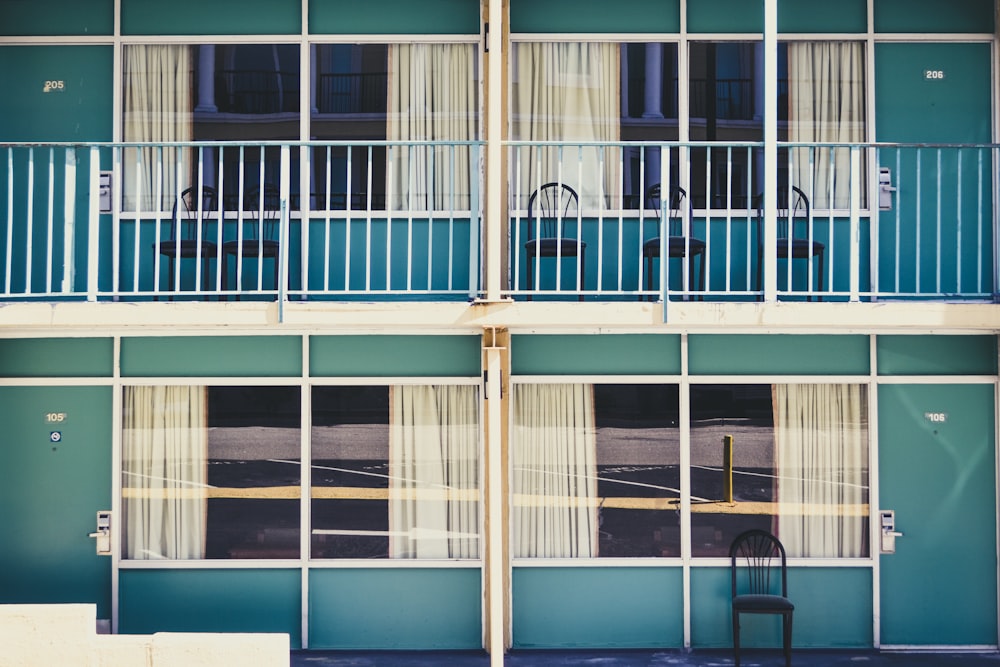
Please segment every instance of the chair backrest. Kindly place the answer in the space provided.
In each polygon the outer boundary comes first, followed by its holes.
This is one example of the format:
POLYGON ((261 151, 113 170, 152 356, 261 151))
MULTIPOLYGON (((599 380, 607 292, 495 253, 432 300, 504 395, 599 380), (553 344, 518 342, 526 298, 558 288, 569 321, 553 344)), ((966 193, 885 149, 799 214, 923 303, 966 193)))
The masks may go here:
POLYGON ((739 594, 765 594, 787 596, 787 579, 785 550, 776 536, 764 530, 752 529, 742 533, 735 538, 730 547, 732 586, 733 597, 739 594))
MULTIPOLYGON (((667 222, 668 226, 668 235, 673 236, 687 236, 690 228, 692 217, 692 210, 685 189, 675 184, 669 187, 668 214, 667 222), (687 204, 686 218, 683 208, 687 204)), ((657 183, 649 188, 646 196, 647 206, 660 215, 662 203, 661 194, 661 184, 657 183)))
POLYGON ((255 224, 250 226, 247 238, 255 239, 259 238, 273 240, 277 239, 278 229, 280 222, 280 191, 274 186, 266 182, 262 187, 256 186, 248 189, 244 194, 243 210, 248 213, 255 224))
POLYGON ((174 204, 172 212, 170 239, 193 240, 197 238, 199 217, 204 222, 217 212, 217 194, 215 189, 209 186, 202 186, 200 199, 198 195, 198 187, 190 187, 183 190, 174 204))
POLYGON ((538 238, 548 238, 565 237, 565 228, 567 221, 576 222, 579 212, 579 198, 575 190, 567 184, 552 182, 541 186, 530 195, 528 206, 528 225, 527 236, 528 240, 534 239, 537 232, 538 238))
MULTIPOLYGON (((811 222, 811 211, 809 199, 803 191, 795 185, 790 188, 780 187, 777 194, 777 238, 808 238, 808 227, 811 222)), ((762 224, 764 218, 763 211, 763 195, 759 193, 754 199, 758 225, 762 224)))

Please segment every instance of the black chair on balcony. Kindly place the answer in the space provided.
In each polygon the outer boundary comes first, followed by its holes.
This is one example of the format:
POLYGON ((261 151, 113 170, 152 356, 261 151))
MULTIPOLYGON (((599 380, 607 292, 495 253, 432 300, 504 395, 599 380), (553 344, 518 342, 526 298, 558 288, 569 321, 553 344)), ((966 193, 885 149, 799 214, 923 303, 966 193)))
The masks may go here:
POLYGON ((264 260, 272 260, 273 268, 273 286, 276 291, 279 286, 279 261, 280 243, 278 239, 281 221, 280 194, 277 188, 266 183, 261 187, 255 187, 248 189, 243 198, 241 216, 241 221, 245 223, 243 237, 223 242, 222 253, 223 260, 222 271, 228 286, 230 257, 235 259, 235 288, 238 293, 242 288, 241 283, 243 262, 250 260, 257 261, 257 270, 255 275, 262 275, 264 260), (249 214, 249 220, 242 217, 243 213, 249 214))
MULTIPOLYGON (((776 251, 778 259, 791 261, 796 259, 817 260, 817 266, 815 272, 818 292, 822 293, 824 289, 824 265, 825 245, 813 238, 813 222, 809 199, 800 188, 792 186, 790 190, 783 188, 779 189, 777 199, 777 238, 776 251)), ((764 225, 763 196, 758 194, 755 199, 758 239, 758 257, 756 277, 757 290, 762 289, 762 270, 764 255, 764 225)), ((821 294, 817 299, 822 300, 821 294)), ((791 290, 792 284, 787 287, 791 290)), ((806 298, 811 300, 811 295, 806 298)))
POLYGON ((752 529, 742 533, 735 538, 730 547, 732 598, 732 625, 735 665, 740 666, 740 614, 768 614, 781 616, 783 647, 786 667, 791 665, 792 619, 794 607, 787 594, 787 575, 785 550, 778 538, 764 530, 752 529))
POLYGON ((212 216, 217 210, 217 194, 214 188, 203 185, 200 198, 197 187, 190 187, 183 190, 173 206, 170 225, 170 238, 154 244, 154 251, 168 258, 168 277, 167 292, 180 291, 175 286, 175 277, 179 262, 185 259, 198 259, 201 263, 200 281, 196 282, 194 289, 199 291, 212 284, 209 280, 210 260, 218 258, 218 244, 205 238, 207 224, 212 216))
MULTIPOLYGON (((552 182, 543 185, 531 194, 528 202, 527 235, 528 240, 525 244, 527 281, 528 290, 533 290, 535 285, 533 277, 536 263, 540 274, 540 263, 542 258, 556 258, 558 262, 563 258, 572 257, 577 259, 580 286, 582 289, 585 273, 585 252, 586 244, 580 239, 566 236, 567 223, 578 221, 579 209, 579 198, 575 190, 566 184, 552 182)), ((532 299, 529 291, 527 299, 532 299)), ((583 300, 582 293, 578 299, 583 300)))
MULTIPOLYGON (((705 274, 706 242, 692 236, 691 229, 693 213, 685 190, 679 186, 670 186, 667 214, 667 240, 666 255, 668 259, 675 258, 683 259, 686 266, 688 279, 685 288, 690 291, 696 283, 698 291, 705 291, 705 274), (697 284, 694 272, 696 258, 700 258, 697 284)), ((650 291, 655 289, 654 264, 661 256, 661 237, 656 237, 643 242, 642 255, 645 265, 646 289, 650 291)), ((647 206, 656 211, 658 216, 662 213, 661 184, 650 186, 646 196, 647 206)))

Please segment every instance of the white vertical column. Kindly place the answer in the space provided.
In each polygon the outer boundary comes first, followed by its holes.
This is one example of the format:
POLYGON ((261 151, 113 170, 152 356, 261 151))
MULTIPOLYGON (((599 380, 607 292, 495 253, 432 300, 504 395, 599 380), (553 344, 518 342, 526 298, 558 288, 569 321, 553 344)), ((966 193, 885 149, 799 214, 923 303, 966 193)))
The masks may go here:
POLYGON ((503 3, 499 0, 483 0, 488 3, 486 46, 486 65, 488 73, 484 94, 489 103, 486 109, 485 212, 485 233, 483 237, 485 257, 485 300, 492 302, 500 300, 502 273, 503 230, 505 226, 506 206, 503 166, 503 130, 504 116, 503 102, 504 70, 505 66, 503 37, 506 24, 503 3))
POLYGON ((777 299, 777 261, 776 248, 777 240, 775 214, 776 213, 778 156, 777 149, 777 0, 764 0, 764 175, 763 198, 764 227, 762 232, 763 254, 763 301, 774 303, 777 299))
POLYGON ((502 421, 503 413, 501 402, 502 370, 502 348, 497 345, 495 329, 487 329, 484 337, 493 338, 485 349, 487 378, 485 399, 487 429, 486 467, 487 471, 486 556, 488 588, 486 592, 488 624, 487 645, 491 667, 503 667, 505 646, 504 631, 506 618, 504 604, 505 595, 504 518, 502 421))

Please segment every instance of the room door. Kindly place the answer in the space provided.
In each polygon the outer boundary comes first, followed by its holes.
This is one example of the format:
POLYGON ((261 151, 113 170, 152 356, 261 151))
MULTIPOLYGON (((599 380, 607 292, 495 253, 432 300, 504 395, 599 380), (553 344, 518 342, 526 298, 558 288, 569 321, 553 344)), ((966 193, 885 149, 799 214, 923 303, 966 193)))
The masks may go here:
POLYGON ((880 385, 878 393, 879 508, 895 512, 895 530, 903 534, 895 539, 895 552, 880 555, 879 582, 880 645, 884 646, 992 646, 997 644, 997 511, 995 447, 995 401, 993 384, 880 385))
POLYGON ((96 603, 98 619, 111 619, 111 557, 96 554, 96 540, 88 535, 96 531, 97 511, 111 510, 112 394, 111 387, 53 386, 0 386, 0 423, 4 424, 0 452, 0 522, 4 527, 3 548, 0 552, 0 601, 7 603, 96 603))

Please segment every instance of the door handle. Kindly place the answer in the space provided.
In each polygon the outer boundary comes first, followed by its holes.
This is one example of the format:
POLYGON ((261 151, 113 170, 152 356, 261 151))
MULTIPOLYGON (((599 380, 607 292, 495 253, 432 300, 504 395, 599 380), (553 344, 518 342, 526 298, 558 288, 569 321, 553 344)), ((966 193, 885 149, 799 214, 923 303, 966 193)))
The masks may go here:
POLYGON ((95 547, 97 555, 111 555, 111 526, 112 512, 107 510, 97 511, 96 527, 96 531, 88 534, 88 537, 96 540, 95 547))

